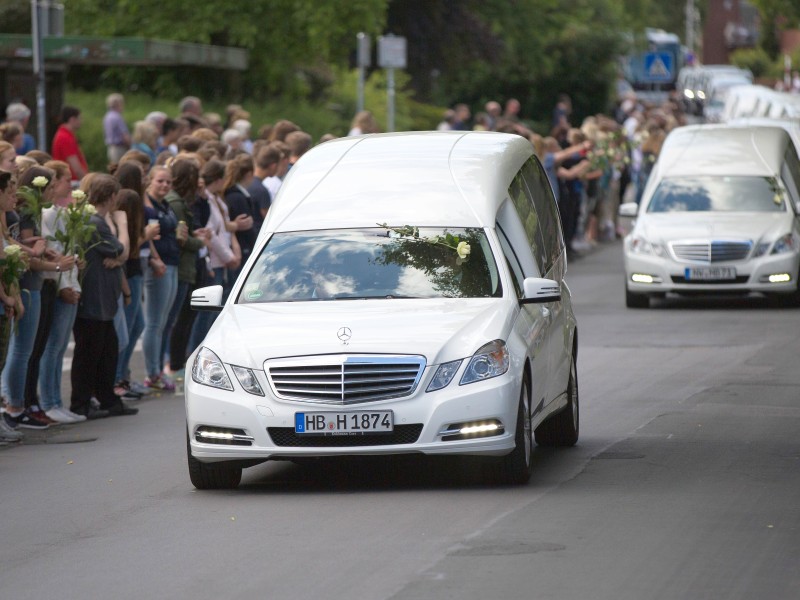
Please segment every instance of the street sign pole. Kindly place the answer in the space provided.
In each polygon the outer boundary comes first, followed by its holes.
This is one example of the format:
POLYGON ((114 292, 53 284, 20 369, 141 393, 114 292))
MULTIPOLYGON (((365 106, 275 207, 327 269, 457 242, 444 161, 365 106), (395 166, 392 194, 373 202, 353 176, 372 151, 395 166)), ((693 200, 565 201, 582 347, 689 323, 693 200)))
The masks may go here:
POLYGON ((358 75, 357 104, 357 112, 363 111, 365 107, 365 76, 366 68, 371 65, 371 46, 370 37, 362 32, 357 34, 357 53, 358 75))
POLYGON ((380 67, 387 69, 387 103, 388 101, 387 128, 387 132, 393 132, 395 128, 395 88, 394 71, 397 67, 402 69, 406 68, 406 38, 390 34, 379 38, 378 51, 378 62, 380 67))
POLYGON ((46 117, 45 72, 43 53, 43 37, 40 8, 38 0, 31 0, 32 35, 33 57, 33 72, 36 83, 36 103, 37 113, 36 117, 37 125, 37 148, 41 150, 46 150, 46 117))

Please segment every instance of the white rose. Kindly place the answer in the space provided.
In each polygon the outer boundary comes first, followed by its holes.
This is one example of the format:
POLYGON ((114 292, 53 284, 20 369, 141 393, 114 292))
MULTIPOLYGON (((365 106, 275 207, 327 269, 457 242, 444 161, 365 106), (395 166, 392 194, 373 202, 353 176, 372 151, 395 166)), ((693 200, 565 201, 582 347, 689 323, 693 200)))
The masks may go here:
POLYGON ((42 188, 46 187, 48 185, 49 181, 46 177, 42 176, 38 176, 33 179, 32 183, 35 187, 42 188))
POLYGON ((83 210, 84 214, 89 215, 93 215, 97 213, 95 206, 90 204, 86 204, 83 208, 83 210))
POLYGON ((21 248, 19 246, 15 245, 10 245, 5 249, 5 253, 7 257, 17 257, 19 256, 21 252, 21 248))
POLYGON ((79 202, 83 201, 86 197, 86 195, 83 191, 79 190, 75 190, 71 192, 71 196, 75 201, 79 202))
POLYGON ((469 243, 463 241, 458 243, 456 250, 459 257, 463 259, 465 258, 470 254, 471 248, 469 243))

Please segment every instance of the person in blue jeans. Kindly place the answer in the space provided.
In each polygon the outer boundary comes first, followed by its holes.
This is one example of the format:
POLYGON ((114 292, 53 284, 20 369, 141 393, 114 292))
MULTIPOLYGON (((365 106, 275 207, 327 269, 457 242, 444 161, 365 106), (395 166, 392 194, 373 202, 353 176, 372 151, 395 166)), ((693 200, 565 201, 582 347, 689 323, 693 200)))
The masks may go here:
MULTIPOLYGON (((178 219, 169 204, 165 199, 172 187, 172 176, 168 167, 156 166, 151 170, 148 185, 144 199, 144 214, 146 223, 158 223, 160 230, 159 239, 152 240, 144 276, 144 352, 146 373, 145 386, 152 389, 171 391, 175 389, 174 383, 162 373, 163 369, 162 343, 168 314, 177 293, 180 250, 178 239, 178 219)), ((181 232, 182 238, 186 232, 181 232)))
MULTIPOLYGON (((30 258, 29 269, 20 282, 25 313, 16 323, 10 342, 7 362, 2 373, 2 392, 7 401, 7 406, 3 413, 3 418, 8 426, 13 428, 46 429, 52 421, 40 410, 26 410, 24 400, 29 358, 32 352, 39 324, 41 304, 42 271, 64 271, 73 267, 75 263, 74 257, 64 257, 54 252, 46 254, 46 244, 38 229, 38 224, 30 217, 22 218, 14 212, 6 212, 8 232, 13 239, 28 250, 30 258)), ((46 181, 45 185, 36 185, 44 201, 49 201, 51 184, 55 177, 53 170, 35 166, 28 169, 19 179, 19 187, 34 187, 33 182, 42 178, 46 181)))

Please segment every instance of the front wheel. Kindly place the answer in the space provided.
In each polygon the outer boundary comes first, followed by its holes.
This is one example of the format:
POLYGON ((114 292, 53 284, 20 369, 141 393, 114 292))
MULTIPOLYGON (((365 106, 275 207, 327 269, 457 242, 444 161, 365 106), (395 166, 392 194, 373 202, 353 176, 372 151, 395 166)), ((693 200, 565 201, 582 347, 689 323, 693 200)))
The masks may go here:
POLYGON ((187 448, 188 468, 191 481, 195 488, 202 490, 211 489, 233 489, 237 487, 241 481, 242 471, 242 467, 237 467, 224 463, 203 463, 192 456, 187 432, 187 448))
POLYGON ((633 308, 637 309, 642 308, 649 308, 649 304, 650 304, 648 295, 644 294, 631 292, 626 286, 625 292, 626 306, 628 308, 633 308))
POLYGON ((524 378, 520 395, 515 433, 515 447, 513 451, 502 458, 500 474, 502 481, 509 484, 520 485, 528 482, 532 473, 532 460, 533 448, 531 422, 529 382, 524 378))
POLYGON ((567 406, 560 412, 552 416, 539 425, 535 431, 535 440, 538 445, 547 447, 572 446, 577 443, 579 436, 579 393, 576 363, 574 356, 571 361, 570 373, 567 391, 567 406))

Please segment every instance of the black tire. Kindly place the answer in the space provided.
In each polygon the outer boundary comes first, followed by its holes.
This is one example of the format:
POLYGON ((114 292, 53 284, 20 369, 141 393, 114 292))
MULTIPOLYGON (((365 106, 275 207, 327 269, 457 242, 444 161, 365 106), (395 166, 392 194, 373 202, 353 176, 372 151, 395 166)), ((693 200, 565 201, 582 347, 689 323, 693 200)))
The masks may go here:
POLYGON ((188 468, 191 481, 195 488, 202 490, 215 489, 233 489, 237 487, 241 481, 242 471, 241 467, 233 466, 227 463, 203 463, 192 456, 187 433, 187 448, 188 468))
POLYGON ((500 477, 503 483, 514 485, 521 485, 527 483, 531 477, 533 466, 533 445, 530 412, 530 387, 528 381, 524 379, 520 394, 517 419, 515 430, 515 447, 513 451, 501 459, 500 477))
POLYGON ((625 295, 626 303, 626 307, 629 308, 639 309, 642 308, 649 308, 649 297, 645 294, 635 293, 630 291, 626 285, 625 295))
POLYGON ((568 403, 566 407, 560 412, 550 417, 535 429, 535 440, 537 445, 547 447, 562 447, 575 445, 579 437, 579 393, 576 363, 573 353, 567 390, 568 403))

